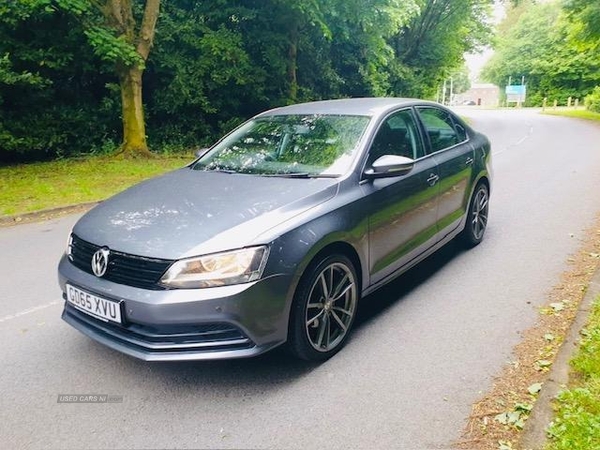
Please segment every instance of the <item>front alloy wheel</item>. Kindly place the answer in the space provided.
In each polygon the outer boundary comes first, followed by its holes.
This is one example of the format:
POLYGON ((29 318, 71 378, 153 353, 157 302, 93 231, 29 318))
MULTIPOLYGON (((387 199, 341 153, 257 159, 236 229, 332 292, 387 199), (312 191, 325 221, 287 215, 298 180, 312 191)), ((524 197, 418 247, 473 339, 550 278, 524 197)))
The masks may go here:
POLYGON ((359 294, 359 290, 355 270, 351 261, 343 255, 334 255, 326 258, 310 270, 300 283, 295 299, 290 328, 290 345, 294 355, 307 360, 324 360, 332 356, 342 348, 348 336, 353 323, 356 312, 359 294))

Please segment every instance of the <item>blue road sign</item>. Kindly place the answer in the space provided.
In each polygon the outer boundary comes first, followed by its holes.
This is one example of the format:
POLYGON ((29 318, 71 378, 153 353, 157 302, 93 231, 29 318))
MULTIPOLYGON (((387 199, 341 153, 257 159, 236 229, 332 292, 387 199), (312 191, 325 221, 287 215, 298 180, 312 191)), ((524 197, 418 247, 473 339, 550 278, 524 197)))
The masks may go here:
POLYGON ((506 85, 505 93, 508 95, 514 95, 523 96, 524 98, 526 91, 526 85, 508 85, 507 87, 506 85))

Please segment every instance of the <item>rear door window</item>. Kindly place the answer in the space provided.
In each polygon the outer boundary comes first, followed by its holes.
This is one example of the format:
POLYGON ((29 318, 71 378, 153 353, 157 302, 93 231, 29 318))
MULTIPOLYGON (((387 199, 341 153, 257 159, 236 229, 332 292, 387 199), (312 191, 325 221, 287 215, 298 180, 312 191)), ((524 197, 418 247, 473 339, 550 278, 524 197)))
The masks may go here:
POLYGON ((461 134, 458 133, 454 126, 452 118, 448 112, 432 107, 421 107, 417 109, 423 125, 430 142, 432 153, 454 146, 466 140, 466 134, 464 128, 461 134))
POLYGON ((391 155, 404 156, 413 159, 418 159, 424 155, 423 145, 418 130, 417 123, 412 111, 407 109, 394 113, 384 120, 379 129, 373 141, 370 151, 368 165, 372 164, 379 157, 385 155, 391 155))

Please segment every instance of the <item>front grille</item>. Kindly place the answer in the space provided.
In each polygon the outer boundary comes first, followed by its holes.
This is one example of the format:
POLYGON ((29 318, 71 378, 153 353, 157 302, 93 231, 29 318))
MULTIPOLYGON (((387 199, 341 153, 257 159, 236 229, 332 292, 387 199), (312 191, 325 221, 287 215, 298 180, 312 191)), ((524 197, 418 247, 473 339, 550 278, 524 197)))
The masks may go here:
POLYGON ((184 353, 188 352, 199 353, 250 349, 255 346, 254 342, 235 326, 224 323, 216 323, 192 325, 176 325, 150 326, 131 323, 122 326, 101 321, 86 314, 67 304, 63 313, 63 319, 80 329, 92 330, 110 340, 126 347, 148 354, 171 353, 184 353))
MULTIPOLYGON (((107 270, 102 278, 117 283, 145 289, 159 290, 166 289, 162 286, 158 285, 158 282, 166 270, 174 262, 171 260, 149 258, 127 254, 112 250, 110 250, 109 260, 107 270)), ((72 263, 80 269, 88 273, 93 274, 91 263, 93 254, 102 247, 88 242, 72 234, 69 258, 72 263)))

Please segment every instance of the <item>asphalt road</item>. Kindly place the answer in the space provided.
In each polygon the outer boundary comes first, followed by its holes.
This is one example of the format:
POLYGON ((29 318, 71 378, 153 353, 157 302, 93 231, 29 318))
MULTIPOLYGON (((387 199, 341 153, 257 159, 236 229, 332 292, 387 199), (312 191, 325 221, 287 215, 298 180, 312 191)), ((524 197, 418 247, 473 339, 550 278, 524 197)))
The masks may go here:
POLYGON ((382 291, 363 299, 354 336, 342 353, 320 366, 306 365, 277 352, 256 359, 215 362, 150 364, 124 356, 93 342, 61 321, 62 302, 56 279, 56 265, 76 216, 0 230, 0 447, 9 449, 166 448, 406 449, 447 448, 460 434, 473 402, 490 386, 492 379, 511 358, 511 349, 519 340, 520 332, 535 323, 537 309, 566 266, 568 257, 578 246, 583 232, 600 210, 600 127, 588 122, 540 115, 530 111, 482 111, 467 109, 460 111, 492 139, 495 173, 488 233, 482 245, 466 253, 453 243, 382 291), (60 394, 104 394, 123 397, 121 402, 94 404, 57 403, 60 394))

